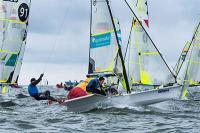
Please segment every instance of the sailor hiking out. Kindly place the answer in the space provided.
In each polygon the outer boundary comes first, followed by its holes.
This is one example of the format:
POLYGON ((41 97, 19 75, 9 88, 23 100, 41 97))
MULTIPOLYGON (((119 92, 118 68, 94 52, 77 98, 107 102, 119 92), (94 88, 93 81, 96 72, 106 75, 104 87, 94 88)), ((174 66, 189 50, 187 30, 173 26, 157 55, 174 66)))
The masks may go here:
POLYGON ((47 91, 39 93, 37 86, 37 84, 41 81, 44 74, 41 74, 39 78, 36 80, 35 78, 31 78, 31 79, 30 83, 31 82, 28 87, 28 91, 29 95, 37 100, 50 100, 54 101, 59 102, 58 100, 50 96, 50 91, 47 91))

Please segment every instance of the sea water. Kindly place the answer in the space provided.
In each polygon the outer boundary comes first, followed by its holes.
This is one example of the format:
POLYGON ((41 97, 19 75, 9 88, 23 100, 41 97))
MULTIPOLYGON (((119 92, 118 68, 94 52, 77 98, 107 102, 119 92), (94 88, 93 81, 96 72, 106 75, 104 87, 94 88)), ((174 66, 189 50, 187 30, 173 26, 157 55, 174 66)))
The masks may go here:
MULTIPOLYGON (((44 100, 43 102, 39 101, 39 102, 30 97, 26 96, 28 91, 24 88, 21 94, 14 99, 10 101, 0 102, 0 132, 4 133, 9 132, 9 133, 24 132, 42 132, 40 133, 49 132, 56 132, 77 133, 81 132, 92 133, 110 133, 114 132, 127 133, 160 132, 196 132, 196 133, 200 132, 200 101, 195 101, 191 100, 187 101, 173 100, 149 106, 135 107, 120 105, 113 107, 103 107, 84 113, 80 113, 68 112, 66 107, 56 104, 49 105, 44 100)), ((59 90, 56 88, 49 88, 53 95, 58 97, 62 97, 66 95, 65 90, 59 90)))

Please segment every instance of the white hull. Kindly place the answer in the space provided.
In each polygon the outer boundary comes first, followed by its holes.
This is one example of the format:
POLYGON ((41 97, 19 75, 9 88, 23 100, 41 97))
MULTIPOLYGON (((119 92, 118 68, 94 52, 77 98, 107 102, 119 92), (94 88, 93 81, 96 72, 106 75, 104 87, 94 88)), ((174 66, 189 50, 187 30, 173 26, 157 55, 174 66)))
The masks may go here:
POLYGON ((68 111, 77 112, 86 112, 91 110, 97 108, 100 103, 104 103, 104 104, 112 106, 119 105, 137 106, 154 104, 157 103, 173 99, 177 99, 180 97, 181 91, 181 86, 169 86, 171 87, 166 87, 164 88, 151 90, 138 92, 132 92, 134 93, 124 95, 107 97, 99 95, 95 95, 93 94, 65 101, 63 105, 66 106, 67 106, 68 111))
POLYGON ((165 87, 165 88, 151 90, 138 92, 133 92, 130 94, 123 95, 117 96, 116 96, 109 98, 108 103, 108 104, 112 105, 123 104, 121 105, 137 106, 148 105, 157 103, 173 99, 178 99, 180 97, 181 91, 182 86, 180 86, 176 85, 176 86, 165 87))
POLYGON ((98 105, 106 99, 108 98, 105 96, 90 94, 92 95, 89 95, 77 98, 72 99, 65 101, 63 105, 66 106, 67 106, 67 110, 69 111, 76 112, 85 112, 89 111, 98 107, 98 105))

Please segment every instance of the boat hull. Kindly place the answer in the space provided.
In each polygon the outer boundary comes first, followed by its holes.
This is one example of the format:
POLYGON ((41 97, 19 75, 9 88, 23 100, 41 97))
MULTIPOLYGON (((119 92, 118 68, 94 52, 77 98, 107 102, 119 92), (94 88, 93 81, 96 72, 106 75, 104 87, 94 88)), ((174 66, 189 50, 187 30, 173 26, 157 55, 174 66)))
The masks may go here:
POLYGON ((180 97, 181 91, 182 86, 178 85, 175 86, 165 87, 164 88, 156 89, 145 91, 137 92, 133 92, 130 94, 123 95, 117 96, 116 96, 109 98, 108 102, 110 105, 123 104, 121 105, 138 106, 149 105, 162 102, 173 99, 178 99, 180 97))
POLYGON ((100 103, 107 99, 107 97, 105 96, 99 95, 89 94, 91 95, 83 96, 81 97, 68 100, 67 100, 62 104, 65 106, 67 106, 67 110, 69 111, 76 112, 86 112, 96 108, 100 105, 100 103))

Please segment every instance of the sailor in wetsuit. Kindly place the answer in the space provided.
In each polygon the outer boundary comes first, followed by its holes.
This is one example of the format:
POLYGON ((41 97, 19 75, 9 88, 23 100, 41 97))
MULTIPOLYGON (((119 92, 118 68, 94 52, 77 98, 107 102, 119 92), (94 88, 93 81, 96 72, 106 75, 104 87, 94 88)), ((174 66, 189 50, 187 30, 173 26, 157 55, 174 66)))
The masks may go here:
POLYGON ((104 90, 102 88, 102 84, 103 84, 105 79, 102 77, 98 78, 100 79, 96 78, 91 80, 90 81, 86 87, 86 91, 89 92, 93 93, 94 94, 100 94, 106 96, 106 94, 104 90))
POLYGON ((28 91, 29 95, 37 100, 48 100, 57 101, 58 103, 58 100, 50 96, 50 91, 46 91, 42 93, 39 93, 38 89, 36 85, 41 81, 44 74, 41 74, 39 78, 37 80, 34 78, 31 79, 31 82, 28 87, 28 91))

